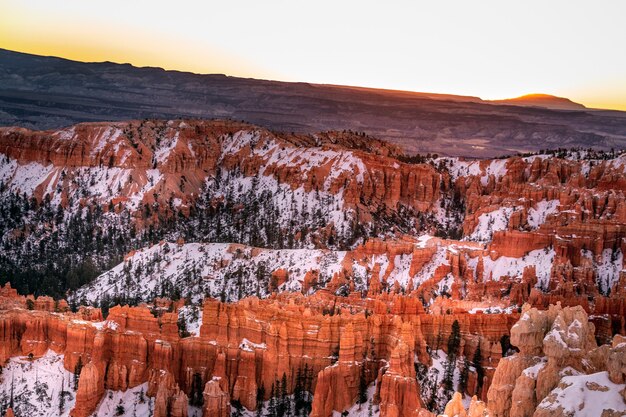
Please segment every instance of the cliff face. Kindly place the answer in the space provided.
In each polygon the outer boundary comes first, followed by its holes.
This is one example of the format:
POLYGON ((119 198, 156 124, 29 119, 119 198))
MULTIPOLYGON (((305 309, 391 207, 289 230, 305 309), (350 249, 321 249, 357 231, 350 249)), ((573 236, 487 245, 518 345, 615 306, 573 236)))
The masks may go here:
MULTIPOLYGON (((452 336, 455 321, 460 327, 460 355, 480 362, 483 372, 482 390, 477 387, 475 369, 470 370, 466 393, 482 395, 488 401, 487 405, 475 397, 466 411, 457 394, 443 411, 446 416, 521 416, 568 415, 576 390, 571 386, 581 386, 588 394, 607 397, 606 410, 626 411, 626 399, 621 398, 626 379, 626 345, 624 337, 616 335, 610 345, 597 346, 595 327, 581 306, 572 307, 550 306, 546 311, 524 306, 521 315, 425 312, 413 296, 382 294, 368 299, 358 296, 336 297, 323 290, 308 296, 284 292, 262 300, 252 297, 232 304, 205 299, 199 336, 181 338, 176 323, 180 314, 167 312, 168 303, 154 315, 148 307, 113 307, 105 322, 85 320, 88 316, 100 320, 98 310, 63 313, 24 309, 25 298, 4 286, 2 304, 13 306, 0 312, 2 327, 0 346, 5 360, 16 355, 40 357, 49 349, 64 356, 63 367, 72 373, 82 365, 71 416, 90 416, 97 410, 106 390, 124 391, 145 385, 156 416, 187 416, 189 399, 201 394, 203 415, 229 415, 232 402, 254 411, 262 400, 271 400, 273 392, 264 388, 283 383, 286 393, 297 392, 304 369, 311 373, 312 416, 331 417, 334 412, 351 409, 365 383, 376 388, 372 398, 382 416, 429 416, 414 364, 432 365, 430 352, 452 336), (503 358, 502 337, 508 337, 518 352, 503 358)), ((581 403, 580 407, 597 407, 581 403)))
MULTIPOLYGON (((0 128, 0 153, 9 159, 3 163, 3 179, 10 188, 31 194, 41 202, 47 193, 53 199, 58 198, 65 206, 71 194, 82 190, 82 178, 90 181, 87 187, 94 191, 86 199, 94 200, 106 208, 111 200, 116 204, 122 201, 134 211, 146 204, 159 203, 165 207, 171 199, 177 200, 179 205, 186 208, 198 196, 206 180, 221 172, 237 171, 248 177, 267 177, 294 190, 303 187, 304 192, 316 191, 334 194, 343 191, 342 210, 358 206, 367 213, 363 202, 370 202, 369 210, 384 207, 395 208, 399 203, 423 211, 428 210, 440 195, 440 175, 430 166, 398 163, 393 157, 399 153, 398 148, 380 141, 347 133, 327 132, 315 136, 277 134, 246 124, 233 122, 181 121, 134 121, 123 123, 87 123, 56 131, 31 131, 21 128, 0 128), (26 168, 35 176, 29 184, 24 177, 26 168)), ((371 220, 371 215, 363 212, 364 220, 371 220)))
MULTIPOLYGON (((329 417, 352 406, 363 384, 376 383, 376 401, 383 416, 416 416, 425 413, 414 365, 415 358, 429 366, 431 360, 426 348, 453 319, 458 320, 466 351, 478 340, 484 344, 484 363, 498 363, 500 352, 490 350, 509 329, 505 326, 496 331, 492 325, 503 320, 494 314, 486 325, 482 315, 460 314, 441 316, 426 314, 415 298, 398 295, 383 294, 374 298, 336 297, 322 291, 310 296, 284 293, 262 300, 251 298, 232 304, 207 299, 204 304, 199 337, 180 338, 176 324, 178 314, 163 312, 154 316, 147 307, 113 307, 105 321, 87 321, 78 313, 59 313, 15 307, 1 312, 3 330, 0 345, 5 360, 12 356, 33 354, 36 359, 50 349, 64 356, 63 366, 72 373, 82 364, 72 417, 90 416, 96 409, 106 390, 123 391, 148 383, 146 395, 154 397, 154 412, 160 416, 175 412, 182 416, 187 412, 186 403, 199 389, 203 392, 205 415, 227 415, 232 400, 249 409, 257 409, 258 400, 269 400, 272 394, 268 388, 284 379, 286 392, 294 392, 304 369, 311 373, 312 415, 329 417), (260 387, 266 392, 262 399, 256 398, 260 387), (435 325, 432 319, 437 317, 446 319, 435 325), (482 331, 483 326, 490 326, 490 332, 482 331)), ((17 306, 24 299, 5 288, 17 306)))

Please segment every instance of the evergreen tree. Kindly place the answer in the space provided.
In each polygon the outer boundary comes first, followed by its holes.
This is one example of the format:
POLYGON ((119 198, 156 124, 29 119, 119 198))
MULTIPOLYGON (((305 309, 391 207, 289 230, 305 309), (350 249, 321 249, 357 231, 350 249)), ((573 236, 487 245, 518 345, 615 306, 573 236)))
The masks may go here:
POLYGON ((263 409, 265 392, 265 388, 263 384, 257 389, 256 402, 256 417, 263 417, 263 409))
POLYGON ((277 394, 276 383, 273 383, 271 389, 271 394, 270 398, 268 402, 268 406, 267 411, 265 415, 267 417, 277 417, 278 415, 277 404, 277 394))
POLYGON ((80 376, 83 367, 82 360, 82 356, 79 356, 76 366, 74 370, 74 390, 77 390, 78 388, 80 376))
POLYGON ((190 334, 187 329, 187 326, 184 314, 181 314, 177 322, 178 326, 179 335, 181 338, 185 338, 190 336, 190 334))
POLYGON ((304 378, 302 368, 298 368, 296 375, 296 379, 294 389, 294 415, 298 417, 301 416, 302 411, 304 406, 304 378))
POLYGON ((450 336, 448 340, 448 357, 452 356, 450 355, 457 356, 460 345, 461 339, 460 326, 457 320, 455 320, 452 325, 452 331, 450 336))
POLYGON ((426 405, 426 408, 431 411, 435 411, 437 406, 437 395, 438 377, 435 377, 432 384, 430 392, 430 396, 426 405))
POLYGON ((292 415, 291 410, 291 400, 288 395, 288 389, 286 373, 283 373, 282 379, 280 385, 280 400, 279 417, 287 417, 292 415))
POLYGON ((472 361, 472 365, 475 369, 477 374, 477 380, 476 395, 480 395, 482 389, 484 376, 484 370, 482 366, 482 356, 480 344, 480 340, 474 354, 472 361))
POLYGON ((202 378, 200 373, 194 373, 192 379, 191 393, 190 394, 189 402, 192 406, 199 407, 203 406, 203 389, 202 378))
POLYGON ((469 373, 469 368, 470 364, 466 357, 464 360, 463 367, 460 374, 459 382, 458 391, 462 393, 465 393, 467 389, 467 385, 469 373))
POLYGON ((64 413, 65 403, 65 397, 66 393, 64 383, 64 378, 62 378, 61 389, 59 393, 59 415, 61 415, 64 413))
POLYGON ((244 417, 243 406, 239 400, 232 400, 231 403, 232 410, 231 413, 231 417, 244 417))
POLYGON ((456 368, 457 355, 459 351, 461 339, 460 326, 457 320, 455 320, 452 325, 451 333, 449 337, 447 347, 448 347, 447 358, 443 379, 444 395, 444 405, 450 399, 454 390, 454 372, 456 368))
POLYGON ((359 376, 359 385, 357 401, 358 404, 364 404, 367 400, 367 388, 366 369, 365 358, 364 356, 361 366, 359 376))

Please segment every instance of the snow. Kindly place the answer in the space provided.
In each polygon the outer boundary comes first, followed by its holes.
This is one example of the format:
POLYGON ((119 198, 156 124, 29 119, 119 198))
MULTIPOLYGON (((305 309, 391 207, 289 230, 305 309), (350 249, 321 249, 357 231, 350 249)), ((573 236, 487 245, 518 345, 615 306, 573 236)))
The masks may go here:
POLYGON ((463 161, 458 158, 441 158, 438 160, 443 160, 447 162, 449 167, 449 172, 451 176, 453 181, 460 177, 471 176, 476 176, 481 174, 479 163, 479 161, 463 161))
MULTIPOLYGON (((412 262, 413 256, 412 254, 404 254, 402 255, 396 255, 393 261, 393 269, 391 273, 388 278, 388 283, 392 286, 396 281, 403 287, 407 287, 409 279, 409 274, 410 266, 412 262)), ((381 272, 383 271, 381 267, 381 272)))
POLYGON ((375 382, 368 386, 367 391, 367 400, 364 404, 359 404, 355 402, 352 406, 345 410, 342 410, 342 412, 337 411, 333 411, 333 417, 364 417, 375 416, 379 415, 380 411, 378 405, 373 403, 374 393, 375 395, 376 387, 375 382))
POLYGON ((202 307, 198 305, 189 305, 183 307, 179 309, 179 319, 182 318, 185 322, 186 326, 186 330, 189 332, 190 336, 200 336, 200 328, 202 323, 202 319, 203 311, 202 307))
POLYGON ((474 307, 467 312, 470 314, 475 314, 481 312, 484 314, 510 314, 518 308, 517 306, 510 306, 505 308, 490 306, 488 307, 474 307))
MULTIPOLYGON (((433 389, 436 399, 436 405, 442 412, 448 400, 442 383, 444 378, 446 368, 448 361, 448 357, 444 350, 439 349, 430 352, 432 365, 426 368, 424 373, 418 373, 418 378, 420 389, 420 394, 423 401, 426 402, 433 396, 433 389)), ((459 355, 456 360, 453 375, 453 389, 457 390, 460 379, 461 373, 460 365, 463 367, 464 357, 459 355)), ((470 398, 463 394, 463 402, 466 407, 469 406, 470 398)), ((445 340, 441 340, 441 345, 448 342, 445 340)))
MULTIPOLYGON (((273 165, 279 165, 288 168, 298 168, 306 180, 314 171, 322 167, 329 168, 329 173, 324 184, 324 190, 328 190, 333 181, 342 176, 349 180, 354 179, 361 184, 364 180, 364 175, 367 170, 364 163, 354 152, 347 150, 325 149, 321 147, 303 148, 305 147, 282 148, 276 145, 274 141, 271 141, 267 150, 261 149, 255 149, 255 154, 260 155, 266 158, 265 167, 263 174, 273 165)), ((226 153, 232 152, 233 145, 230 145, 226 153)))
POLYGON ((159 169, 149 169, 144 172, 139 173, 139 178, 133 178, 138 184, 137 179, 145 184, 140 189, 133 193, 129 196, 130 206, 134 209, 138 209, 144 197, 144 195, 157 186, 163 177, 163 175, 159 169))
MULTIPOLYGON (((269 279, 269 274, 278 269, 288 270, 289 280, 281 286, 281 290, 301 291, 304 275, 311 270, 320 270, 320 275, 329 278, 339 271, 345 252, 303 249, 285 250, 259 249, 238 245, 215 243, 190 243, 182 245, 171 243, 163 243, 137 251, 130 258, 98 277, 91 283, 77 291, 73 298, 92 303, 106 295, 112 297, 130 292, 144 300, 149 300, 158 295, 163 284, 168 283, 179 289, 182 296, 191 296, 192 303, 197 303, 207 295, 219 298, 224 288, 226 299, 230 301, 252 295, 267 296, 267 282, 260 282, 256 274, 261 265, 265 271, 264 279, 269 279), (243 271, 241 285, 237 282, 236 274, 243 271), (241 287, 241 294, 237 293, 241 287)), ((194 328, 192 323, 187 324, 194 328)))
POLYGON ((75 127, 72 127, 64 129, 58 131, 54 133, 53 134, 52 136, 56 138, 64 141, 68 141, 74 138, 75 134, 75 127))
POLYGON ((420 248, 426 248, 428 245, 429 240, 433 239, 432 238, 432 236, 428 235, 423 235, 418 237, 418 245, 416 245, 420 248))
POLYGON ((473 232, 468 238, 470 240, 486 242, 491 240, 494 232, 504 230, 508 227, 509 219, 514 210, 512 207, 502 207, 490 212, 481 214, 478 219, 478 223, 473 232))
POLYGON ((431 260, 423 266, 423 268, 417 273, 413 279, 414 281, 414 286, 416 287, 425 281, 433 277, 437 268, 443 265, 449 265, 449 262, 447 258, 447 253, 448 251, 446 247, 442 245, 437 248, 437 251, 431 260))
POLYGON ((436 294, 440 295, 445 293, 446 294, 450 294, 451 292, 452 285, 454 282, 454 276, 450 273, 443 278, 443 279, 438 282, 438 287, 436 293, 436 294))
POLYGON ((105 329, 117 330, 119 326, 119 324, 118 323, 113 321, 105 320, 106 321, 98 322, 87 322, 95 327, 100 330, 105 329))
POLYGON ((553 327, 546 335, 543 340, 545 345, 546 342, 555 342, 565 348, 569 347, 568 346, 562 337, 562 332, 557 328, 553 327))
POLYGON ((507 172, 506 165, 509 159, 497 159, 491 161, 489 165, 486 166, 485 170, 484 175, 481 176, 481 183, 483 186, 487 186, 490 176, 493 175, 497 183, 507 172))
POLYGON ((245 338, 244 338, 240 344, 239 347, 240 349, 252 352, 256 349, 265 350, 267 347, 265 343, 254 343, 245 338))
POLYGON ((598 286, 603 293, 607 293, 611 289, 612 289, 619 280, 620 274, 623 270, 623 255, 620 248, 615 252, 609 248, 603 250, 600 261, 595 263, 597 270, 597 282, 598 286))
POLYGON ((489 178, 492 174, 497 182, 507 173, 506 165, 508 161, 507 159, 499 159, 493 160, 481 171, 481 160, 469 161, 461 160, 458 158, 440 158, 435 161, 436 162, 443 160, 447 163, 449 171, 453 181, 460 177, 476 176, 480 176, 481 183, 484 187, 488 184, 489 178))
POLYGON ((620 392, 625 388, 626 384, 616 384, 610 381, 607 372, 600 372, 589 375, 576 375, 563 377, 557 387, 538 405, 538 409, 553 411, 573 417, 599 417, 606 410, 613 410, 615 414, 626 413, 626 405, 620 392))
MULTIPOLYGON (((486 280, 492 279, 496 281, 505 276, 516 277, 521 277, 526 266, 535 266, 538 280, 537 286, 544 289, 549 283, 551 269, 556 254, 553 248, 539 249, 531 251, 522 258, 517 258, 501 256, 494 261, 488 256, 483 257, 483 279, 486 280)), ((476 267, 478 262, 478 257, 468 259, 468 265, 476 271, 476 267)))
POLYGON ((528 216, 527 220, 529 225, 533 230, 538 228, 545 222, 547 217, 552 214, 558 212, 559 200, 542 200, 536 204, 536 207, 533 207, 528 210, 528 216))
POLYGON ((177 145, 180 131, 176 131, 172 138, 167 139, 163 139, 160 144, 159 148, 156 149, 154 153, 154 157, 158 163, 164 163, 168 158, 171 152, 177 145))
POLYGON ((523 374, 528 377, 533 379, 536 380, 539 372, 544 368, 547 363, 547 358, 545 357, 535 357, 535 359, 539 361, 534 365, 525 369, 524 368, 523 374))
POLYGON ((117 416, 128 417, 149 417, 153 414, 154 406, 154 398, 150 398, 146 394, 148 387, 148 382, 135 387, 127 389, 126 391, 117 391, 107 390, 93 415, 100 417, 113 417, 117 416), (118 409, 119 405, 123 408, 118 409))
POLYGON ((278 182, 273 176, 260 175, 256 177, 244 177, 225 172, 222 177, 229 176, 228 184, 218 183, 212 178, 207 183, 209 187, 218 188, 214 197, 223 197, 232 201, 236 201, 248 193, 253 193, 258 196, 268 192, 271 197, 271 205, 281 214, 277 221, 281 227, 286 228, 290 226, 292 220, 303 217, 304 215, 308 216, 310 222, 313 214, 318 208, 325 224, 333 224, 338 231, 347 230, 350 226, 350 221, 353 215, 353 209, 344 209, 343 188, 333 193, 323 190, 314 190, 306 191, 303 185, 293 189, 290 184, 278 182))
MULTIPOLYGON (((54 205, 61 203, 61 195, 57 192, 61 186, 71 191, 69 195, 78 196, 88 196, 104 204, 108 203, 111 199, 122 196, 130 197, 127 206, 133 209, 137 209, 144 195, 156 187, 163 177, 159 169, 151 169, 144 171, 135 171, 131 169, 115 167, 82 167, 65 169, 51 164, 45 165, 35 162, 21 164, 9 157, 0 158, 0 182, 6 185, 9 190, 32 195, 38 188, 42 187, 42 195, 50 194, 54 205), (135 175, 131 183, 131 175, 135 175)), ((116 138, 119 132, 113 129, 112 132, 104 131, 102 140, 110 141, 116 138)), ((74 204, 75 210, 79 205, 79 199, 75 197, 74 204)), ((107 142, 103 142, 96 145, 104 147, 107 142)), ((97 147, 94 152, 98 151, 97 147)))
POLYGON ((104 150, 106 146, 115 143, 120 136, 121 138, 123 131, 119 128, 114 126, 110 126, 105 128, 100 128, 96 145, 92 148, 91 152, 91 156, 94 157, 103 150, 104 150))
POLYGON ((67 417, 75 402, 75 392, 73 388, 73 373, 66 371, 63 366, 63 355, 59 355, 50 350, 43 357, 31 360, 25 357, 12 357, 3 368, 0 378, 0 403, 8 404, 11 397, 11 386, 13 386, 14 411, 16 416, 41 417, 67 417), (62 389, 66 392, 63 410, 60 413, 60 398, 62 389))
POLYGON ((60 169, 50 164, 45 166, 39 163, 33 162, 25 164, 20 164, 15 160, 8 158, 4 159, 0 158, 0 182, 4 183, 11 190, 29 195, 33 194, 34 190, 48 178, 50 174, 60 169))

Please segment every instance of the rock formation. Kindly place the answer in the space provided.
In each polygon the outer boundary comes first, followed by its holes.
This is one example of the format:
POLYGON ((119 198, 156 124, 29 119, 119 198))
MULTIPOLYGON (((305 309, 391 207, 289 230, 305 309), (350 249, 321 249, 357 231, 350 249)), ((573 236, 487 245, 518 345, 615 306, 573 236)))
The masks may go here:
MULTIPOLYGON (((590 382, 595 376, 608 373, 608 378, 612 384, 624 384, 624 369, 622 364, 625 352, 622 337, 616 336, 613 346, 605 345, 598 347, 594 335, 594 325, 588 321, 588 316, 582 307, 563 307, 557 305, 543 311, 526 306, 520 320, 511 328, 511 343, 519 349, 519 353, 502 359, 498 364, 488 395, 488 405, 492 415, 508 417, 529 416, 567 415, 565 401, 555 393, 569 386, 564 381, 571 376, 587 375, 590 382)), ((626 401, 621 407, 613 412, 626 411, 626 401)), ((587 409, 594 409, 598 404, 587 404, 587 409)))

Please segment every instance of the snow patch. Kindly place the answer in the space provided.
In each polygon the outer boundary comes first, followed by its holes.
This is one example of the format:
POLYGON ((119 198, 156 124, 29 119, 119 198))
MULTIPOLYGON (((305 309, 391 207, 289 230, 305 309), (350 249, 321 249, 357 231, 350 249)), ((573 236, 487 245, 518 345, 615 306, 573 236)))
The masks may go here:
POLYGON ((564 415, 575 417, 599 417, 605 410, 609 413, 612 409, 616 414, 626 413, 626 405, 620 392, 625 388, 626 384, 615 384, 610 381, 607 372, 600 372, 589 375, 576 375, 563 377, 557 387, 538 405, 538 409, 554 411, 564 415))

